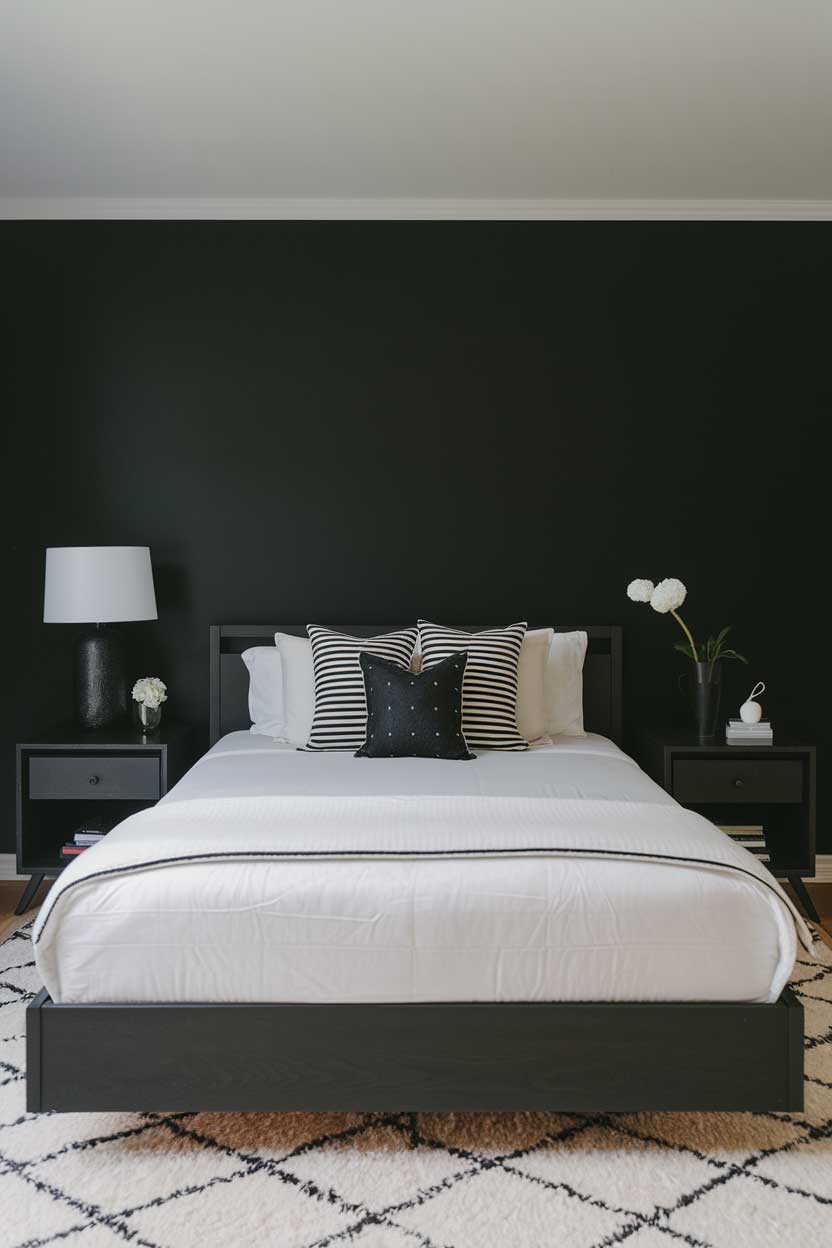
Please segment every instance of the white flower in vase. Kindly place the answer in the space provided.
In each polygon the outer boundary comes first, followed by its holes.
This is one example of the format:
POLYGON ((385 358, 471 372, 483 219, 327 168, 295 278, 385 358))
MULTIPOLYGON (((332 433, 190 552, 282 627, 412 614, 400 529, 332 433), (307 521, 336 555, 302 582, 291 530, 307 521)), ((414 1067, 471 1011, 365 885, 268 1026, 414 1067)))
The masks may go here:
POLYGON ((675 612, 685 601, 687 594, 686 586, 679 580, 675 578, 668 578, 661 581, 654 589, 649 599, 650 605, 659 613, 675 612))
POLYGON ((143 733, 154 732, 158 727, 162 716, 161 705, 167 698, 167 686, 159 677, 145 677, 136 681, 133 687, 132 696, 135 703, 135 716, 143 733))
POLYGON ((721 660, 735 659, 747 664, 747 659, 725 643, 731 626, 726 626, 715 636, 711 636, 703 643, 697 644, 688 626, 677 611, 687 599, 687 588, 678 578, 666 578, 655 585, 647 579, 636 579, 627 586, 628 597, 635 602, 648 603, 658 614, 671 614, 683 631, 686 640, 675 644, 674 648, 696 665, 688 676, 692 702, 701 741, 713 740, 719 708, 721 660))
POLYGON ((627 586, 627 594, 630 599, 635 602, 650 602, 654 591, 654 586, 653 582, 647 579, 635 579, 627 586))
POLYGON ((648 603, 658 614, 671 614, 684 632, 686 639, 685 643, 677 643, 675 648, 695 663, 706 663, 712 666, 718 661, 731 658, 747 664, 747 659, 726 644, 726 638, 731 626, 726 626, 715 636, 710 636, 705 643, 697 644, 690 630, 677 611, 687 599, 687 588, 679 578, 665 578, 655 585, 649 579, 635 579, 627 586, 627 595, 633 602, 648 603))

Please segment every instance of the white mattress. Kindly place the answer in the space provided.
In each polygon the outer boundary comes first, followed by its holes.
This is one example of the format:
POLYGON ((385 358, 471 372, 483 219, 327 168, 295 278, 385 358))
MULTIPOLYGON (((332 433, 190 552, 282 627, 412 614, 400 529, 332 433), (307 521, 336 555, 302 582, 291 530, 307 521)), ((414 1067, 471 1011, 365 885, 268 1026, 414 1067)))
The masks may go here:
MULTIPOLYGON (((36 960, 54 1001, 300 1001, 311 1002, 623 1000, 775 1000, 785 984, 795 956, 795 923, 774 888, 740 870, 662 861, 524 853, 497 857, 268 859, 234 858, 219 861, 179 861, 164 868, 102 874, 64 892, 36 927, 36 960)), ((670 841, 679 807, 624 754, 604 737, 564 738, 526 753, 483 753, 472 763, 411 759, 367 760, 344 754, 305 754, 242 731, 222 739, 159 804, 157 821, 202 811, 205 799, 262 798, 258 811, 273 810, 275 798, 448 798, 453 810, 469 799, 575 799, 612 820, 622 809, 666 819, 670 841)), ((116 834, 65 871, 61 884, 106 862, 105 847, 116 834)), ((182 819, 181 844, 187 845, 188 821, 182 819)))

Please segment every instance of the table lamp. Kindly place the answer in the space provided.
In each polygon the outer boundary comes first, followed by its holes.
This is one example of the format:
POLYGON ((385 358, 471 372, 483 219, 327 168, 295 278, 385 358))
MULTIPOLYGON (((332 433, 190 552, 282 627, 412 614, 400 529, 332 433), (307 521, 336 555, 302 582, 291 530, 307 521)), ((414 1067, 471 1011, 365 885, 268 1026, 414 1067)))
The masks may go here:
POLYGON ((149 548, 143 546, 47 547, 44 596, 44 623, 87 623, 97 626, 79 638, 76 648, 76 710, 78 722, 85 729, 105 727, 124 717, 127 710, 123 647, 117 632, 105 625, 121 622, 157 619, 157 612, 149 548))

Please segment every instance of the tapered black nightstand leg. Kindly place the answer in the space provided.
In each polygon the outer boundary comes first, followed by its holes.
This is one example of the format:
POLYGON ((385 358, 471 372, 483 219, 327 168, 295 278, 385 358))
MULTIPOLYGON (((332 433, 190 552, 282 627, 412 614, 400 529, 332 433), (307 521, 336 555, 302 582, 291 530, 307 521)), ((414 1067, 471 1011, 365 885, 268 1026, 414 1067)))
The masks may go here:
POLYGON ((30 877, 19 900, 14 912, 17 915, 21 915, 27 911, 45 877, 45 874, 35 874, 30 877))
POLYGON ((816 923, 820 924, 820 917, 804 883, 802 877, 796 874, 790 873, 787 876, 789 882, 796 895, 800 905, 808 918, 816 923))

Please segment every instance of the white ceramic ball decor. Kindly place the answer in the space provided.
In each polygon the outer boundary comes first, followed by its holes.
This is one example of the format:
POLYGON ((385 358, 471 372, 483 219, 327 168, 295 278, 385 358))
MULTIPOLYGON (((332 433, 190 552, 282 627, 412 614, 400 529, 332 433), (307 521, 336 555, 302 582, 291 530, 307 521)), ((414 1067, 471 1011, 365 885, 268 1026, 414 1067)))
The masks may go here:
POLYGON ((740 708, 740 717, 743 723, 754 724, 760 722, 762 715, 762 706, 754 699, 764 692, 766 687, 764 682, 760 681, 755 685, 747 699, 740 708))

